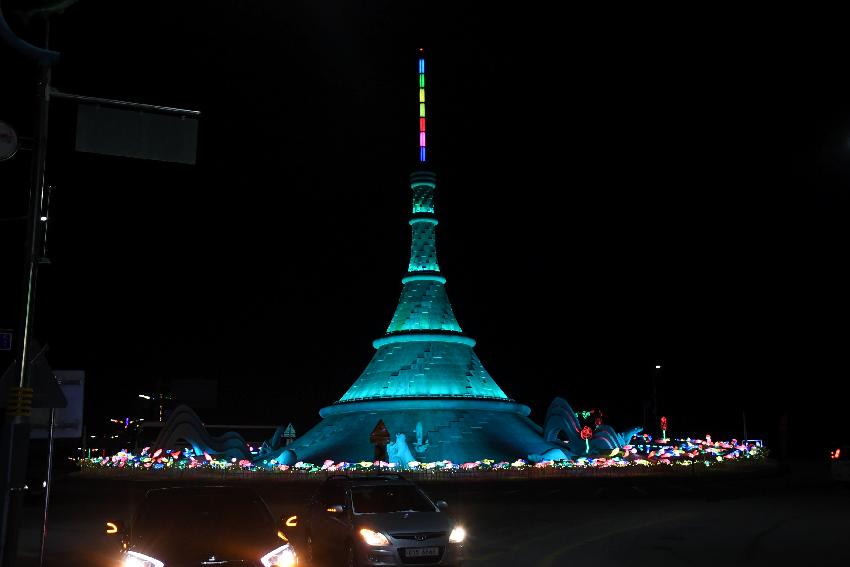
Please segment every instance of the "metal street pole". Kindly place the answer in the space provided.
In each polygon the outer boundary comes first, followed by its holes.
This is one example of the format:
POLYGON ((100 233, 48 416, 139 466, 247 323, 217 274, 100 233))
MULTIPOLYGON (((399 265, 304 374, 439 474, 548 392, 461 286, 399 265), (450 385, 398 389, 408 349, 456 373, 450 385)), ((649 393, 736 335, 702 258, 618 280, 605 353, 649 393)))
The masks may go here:
MULTIPOLYGON (((25 295, 22 307, 20 339, 17 349, 18 390, 23 391, 29 388, 29 352, 32 336, 38 274, 38 258, 42 194, 44 188, 51 65, 39 65, 39 76, 37 84, 36 145, 29 199, 28 226, 26 241, 25 295)), ((5 483, 8 492, 4 497, 3 516, 0 526, 4 529, 1 537, 3 565, 13 565, 16 557, 17 533, 27 464, 30 424, 28 409, 22 409, 17 415, 7 415, 7 429, 4 440, 7 444, 4 457, 8 458, 5 483)))
POLYGON ((51 72, 52 63, 58 58, 58 53, 47 51, 50 21, 46 20, 45 39, 45 49, 39 49, 24 42, 12 34, 0 11, 0 38, 20 52, 38 61, 38 77, 36 87, 36 111, 34 125, 35 150, 33 158, 28 208, 26 243, 26 264, 19 341, 16 354, 17 386, 11 388, 3 432, 1 455, 6 465, 2 471, 3 505, 0 517, 0 564, 10 566, 16 565, 18 533, 25 481, 30 433, 29 404, 26 400, 31 398, 29 367, 29 350, 32 338, 32 322, 34 314, 38 269, 38 255, 41 224, 40 219, 45 176, 51 72), (16 398, 20 403, 14 404, 16 398))
POLYGON ((657 391, 657 383, 658 375, 661 369, 661 365, 656 364, 654 369, 652 373, 652 380, 651 384, 652 388, 652 404, 653 424, 654 422, 653 428, 658 426, 658 414, 657 391))
POLYGON ((48 438, 48 459, 43 516, 43 523, 41 535, 39 563, 39 567, 43 567, 44 563, 48 524, 48 515, 52 482, 52 474, 54 446, 55 408, 50 407, 50 416, 48 438))
POLYGON ((30 343, 35 304, 39 262, 38 255, 42 224, 39 220, 41 216, 41 207, 43 199, 46 162, 51 71, 51 65, 40 65, 36 94, 38 103, 36 118, 36 150, 33 164, 32 181, 30 188, 27 239, 26 249, 27 253, 26 288, 22 317, 22 338, 18 346, 20 355, 19 387, 28 386, 27 365, 23 362, 27 359, 30 343))

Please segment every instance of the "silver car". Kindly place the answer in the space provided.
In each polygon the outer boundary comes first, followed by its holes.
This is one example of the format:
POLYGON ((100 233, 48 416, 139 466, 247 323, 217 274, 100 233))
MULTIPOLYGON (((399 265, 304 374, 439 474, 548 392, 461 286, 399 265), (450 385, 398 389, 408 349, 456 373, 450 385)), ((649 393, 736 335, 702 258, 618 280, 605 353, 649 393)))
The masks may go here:
POLYGON ((326 480, 315 494, 309 506, 304 527, 304 554, 311 563, 318 558, 341 560, 349 567, 418 565, 431 565, 460 567, 463 562, 463 550, 465 531, 444 512, 446 505, 443 501, 433 502, 412 482, 399 475, 350 476, 336 475, 326 480))

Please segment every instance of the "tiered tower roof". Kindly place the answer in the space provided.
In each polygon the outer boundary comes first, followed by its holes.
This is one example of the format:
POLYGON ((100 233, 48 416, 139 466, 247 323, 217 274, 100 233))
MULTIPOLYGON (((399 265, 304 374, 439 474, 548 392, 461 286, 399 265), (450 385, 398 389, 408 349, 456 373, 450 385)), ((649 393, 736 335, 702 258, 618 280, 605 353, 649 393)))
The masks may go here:
POLYGON ((437 176, 429 170, 426 158, 425 65, 424 55, 420 49, 419 66, 419 168, 409 177, 412 192, 411 231, 411 250, 407 273, 402 280, 403 287, 397 308, 384 335, 373 342, 376 352, 367 368, 337 403, 398 398, 457 398, 511 401, 486 371, 473 350, 476 341, 464 334, 453 312, 445 287, 446 279, 442 274, 437 260, 436 241, 437 220, 434 203, 437 176))

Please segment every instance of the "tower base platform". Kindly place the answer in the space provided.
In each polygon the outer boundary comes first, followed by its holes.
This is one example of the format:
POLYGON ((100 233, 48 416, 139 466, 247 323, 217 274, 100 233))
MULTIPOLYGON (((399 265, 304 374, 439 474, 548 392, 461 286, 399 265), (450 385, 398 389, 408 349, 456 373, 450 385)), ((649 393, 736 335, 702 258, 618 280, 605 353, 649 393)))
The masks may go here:
POLYGON ((513 461, 519 458, 526 459, 531 454, 542 454, 553 449, 560 449, 569 454, 568 445, 558 441, 549 442, 544 439, 542 428, 527 418, 530 410, 527 406, 508 401, 448 398, 442 399, 395 399, 338 403, 320 410, 323 420, 285 449, 294 453, 281 452, 279 462, 293 460, 320 463, 326 460, 354 462, 375 460, 375 448, 369 438, 381 420, 389 433, 388 462, 395 461, 404 466, 411 461, 425 462, 446 461, 461 463, 492 459, 496 461, 513 461))

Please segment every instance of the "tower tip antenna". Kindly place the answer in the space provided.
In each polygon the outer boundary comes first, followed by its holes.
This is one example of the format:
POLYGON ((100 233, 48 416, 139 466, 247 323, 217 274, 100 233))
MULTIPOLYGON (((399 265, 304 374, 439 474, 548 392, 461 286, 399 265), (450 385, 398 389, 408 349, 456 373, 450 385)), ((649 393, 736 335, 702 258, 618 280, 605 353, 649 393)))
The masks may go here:
POLYGON ((425 103, 425 78, 424 55, 424 50, 421 46, 419 49, 418 67, 419 75, 419 160, 420 164, 426 163, 426 126, 425 103))

